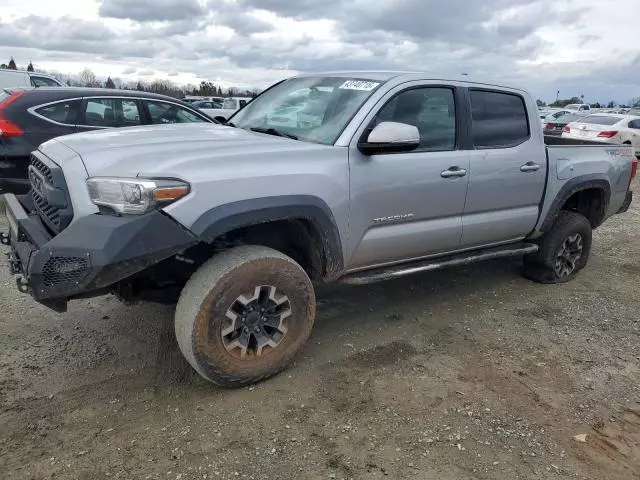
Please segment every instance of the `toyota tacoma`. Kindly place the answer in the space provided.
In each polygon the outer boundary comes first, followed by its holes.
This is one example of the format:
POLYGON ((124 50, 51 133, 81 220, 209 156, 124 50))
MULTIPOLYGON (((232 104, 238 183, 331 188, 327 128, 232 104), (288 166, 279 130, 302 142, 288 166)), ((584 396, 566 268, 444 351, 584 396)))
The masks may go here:
POLYGON ((339 282, 358 285, 498 257, 523 256, 523 275, 539 283, 559 283, 571 280, 587 265, 594 230, 612 215, 627 211, 632 198, 630 183, 638 167, 632 147, 544 138, 535 102, 525 91, 497 83, 419 73, 344 72, 302 75, 277 83, 231 117, 225 125, 197 124, 134 127, 69 135, 45 142, 32 155, 29 169, 30 193, 21 196, 5 195, 10 230, 0 238, 9 246, 8 262, 19 289, 55 311, 65 311, 68 301, 110 293, 125 301, 142 300, 177 303, 174 326, 180 350, 199 375, 220 386, 241 386, 264 379, 284 369, 310 335, 315 316, 314 283, 339 282))

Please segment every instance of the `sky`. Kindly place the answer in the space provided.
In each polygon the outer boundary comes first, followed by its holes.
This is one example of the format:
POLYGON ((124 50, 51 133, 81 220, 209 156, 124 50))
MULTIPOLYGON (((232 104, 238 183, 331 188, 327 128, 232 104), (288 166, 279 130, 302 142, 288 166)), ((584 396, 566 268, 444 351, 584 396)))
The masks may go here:
POLYGON ((640 16, 640 0, 198 0, 3 0, 0 15, 0 62, 7 62, 12 55, 21 68, 31 60, 37 68, 75 74, 87 66, 102 78, 109 76, 131 81, 161 78, 184 84, 208 80, 223 86, 262 88, 298 72, 337 70, 405 70, 447 74, 466 73, 475 78, 498 80, 528 89, 537 98, 552 102, 560 89, 560 99, 583 95, 586 102, 614 100, 622 104, 640 95, 640 34, 637 20, 640 16))

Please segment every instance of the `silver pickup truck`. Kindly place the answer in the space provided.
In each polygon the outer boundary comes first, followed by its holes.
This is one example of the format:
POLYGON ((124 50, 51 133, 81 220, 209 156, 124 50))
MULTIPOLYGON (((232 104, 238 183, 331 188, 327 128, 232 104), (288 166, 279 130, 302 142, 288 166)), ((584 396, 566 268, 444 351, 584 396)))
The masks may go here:
POLYGON ((525 91, 502 85, 416 73, 344 72, 298 76, 274 85, 233 116, 226 125, 196 124, 140 127, 75 134, 48 141, 33 153, 29 173, 32 189, 27 196, 5 195, 10 231, 0 238, 10 247, 9 264, 20 290, 57 311, 64 311, 69 300, 111 293, 124 300, 177 301, 175 328, 180 349, 197 372, 217 385, 238 386, 261 380, 282 370, 309 337, 315 317, 314 281, 362 284, 496 257, 523 256, 523 275, 537 282, 558 283, 572 279, 587 263, 594 229, 612 215, 626 211, 633 197, 629 187, 638 165, 632 148, 623 146, 567 145, 565 139, 551 139, 556 145, 546 146, 535 103, 525 91))

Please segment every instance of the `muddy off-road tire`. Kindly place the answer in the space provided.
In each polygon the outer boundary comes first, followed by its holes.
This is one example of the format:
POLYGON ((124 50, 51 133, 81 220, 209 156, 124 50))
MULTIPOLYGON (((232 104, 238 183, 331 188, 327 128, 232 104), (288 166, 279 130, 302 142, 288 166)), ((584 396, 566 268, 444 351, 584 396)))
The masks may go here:
POLYGON ((540 240, 538 252, 524 257, 523 273, 526 278, 541 283, 547 284, 564 283, 573 279, 587 265, 592 243, 592 228, 588 219, 582 215, 571 211, 561 211, 552 227, 540 240))
POLYGON ((178 344, 185 358, 200 375, 215 384, 226 387, 237 387, 260 381, 282 371, 309 337, 315 318, 315 295, 311 281, 300 265, 286 255, 270 248, 258 246, 240 246, 215 255, 195 272, 182 291, 175 314, 175 328, 178 344))

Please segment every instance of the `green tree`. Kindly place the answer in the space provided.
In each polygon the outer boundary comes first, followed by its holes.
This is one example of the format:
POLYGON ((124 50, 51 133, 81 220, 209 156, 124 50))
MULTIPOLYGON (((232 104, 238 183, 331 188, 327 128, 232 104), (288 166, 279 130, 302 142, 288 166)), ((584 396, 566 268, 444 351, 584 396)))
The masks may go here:
POLYGON ((32 72, 34 72, 34 68, 32 62, 30 61, 27 67, 27 71, 32 72))
POLYGON ((616 104, 614 101, 610 101, 607 105, 607 108, 615 108, 616 104))
POLYGON ((114 89, 116 88, 114 83, 110 76, 109 76, 105 83, 105 88, 114 89))
POLYGON ((139 81, 136 86, 136 90, 141 91, 145 91, 144 85, 139 81))
POLYGON ((6 69, 8 68, 7 64, 3 63, 4 64, 0 64, 0 69, 6 69))
POLYGON ((17 70, 17 67, 13 57, 12 56, 7 67, 8 69, 13 70, 17 70))
POLYGON ((542 107, 546 106, 546 102, 543 101, 539 99, 537 99, 536 102, 538 107, 542 107))

